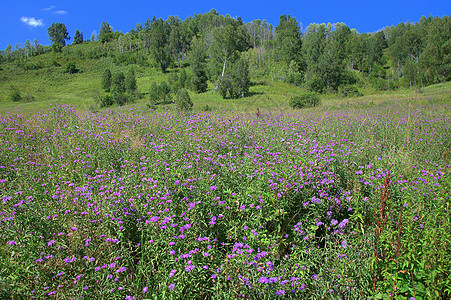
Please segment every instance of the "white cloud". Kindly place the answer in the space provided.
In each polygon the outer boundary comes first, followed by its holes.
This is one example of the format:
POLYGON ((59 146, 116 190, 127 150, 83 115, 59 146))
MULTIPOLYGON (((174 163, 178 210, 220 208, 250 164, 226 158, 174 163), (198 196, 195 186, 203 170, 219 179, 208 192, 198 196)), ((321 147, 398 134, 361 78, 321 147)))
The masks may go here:
POLYGON ((39 27, 44 25, 43 23, 43 19, 37 19, 33 17, 28 17, 22 16, 20 19, 22 22, 29 26, 34 27, 39 27))
POLYGON ((42 9, 45 11, 49 11, 55 8, 57 6, 53 6, 53 5, 47 8, 42 9))
POLYGON ((43 9, 44 11, 48 11, 54 14, 63 15, 68 13, 67 11, 63 10, 57 10, 55 11, 56 6, 52 5, 48 7, 43 9))

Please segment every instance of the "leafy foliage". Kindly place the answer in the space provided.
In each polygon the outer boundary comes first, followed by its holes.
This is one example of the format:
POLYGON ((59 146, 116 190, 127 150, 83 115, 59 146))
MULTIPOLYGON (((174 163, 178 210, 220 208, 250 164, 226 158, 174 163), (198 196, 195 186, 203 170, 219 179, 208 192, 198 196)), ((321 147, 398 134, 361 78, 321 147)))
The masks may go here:
POLYGON ((104 43, 107 42, 111 41, 114 37, 113 29, 107 22, 103 21, 102 20, 101 26, 99 32, 99 40, 104 43))
POLYGON ((207 89, 207 59, 206 46, 204 42, 195 38, 192 44, 193 44, 192 49, 190 53, 190 64, 193 75, 191 78, 191 87, 194 91, 198 93, 204 93, 207 89))
POLYGON ((170 65, 172 61, 169 50, 168 41, 170 30, 169 25, 161 19, 157 19, 154 17, 151 22, 150 47, 152 57, 155 62, 160 68, 163 73, 170 65))
POLYGON ((101 85, 102 89, 106 92, 109 92, 111 88, 112 80, 112 75, 110 70, 109 69, 105 69, 102 76, 102 80, 101 85))
POLYGON ((20 102, 22 100, 22 96, 21 96, 19 91, 15 88, 13 88, 11 92, 9 97, 10 101, 15 102, 20 102))
POLYGON ((183 111, 190 110, 192 109, 193 105, 193 104, 189 95, 186 89, 182 88, 178 90, 178 91, 175 98, 175 102, 178 108, 183 111))
POLYGON ((137 89, 137 84, 135 76, 135 73, 133 69, 129 69, 125 78, 126 91, 131 95, 135 93, 137 89))
POLYGON ((117 92, 118 94, 122 94, 126 92, 127 87, 125 81, 125 77, 123 73, 121 72, 117 72, 119 73, 115 73, 112 77, 111 88, 112 92, 117 92))
POLYGON ((70 40, 69 34, 65 25, 66 24, 60 23, 52 23, 50 27, 48 27, 47 32, 50 39, 54 44, 58 44, 64 47, 66 44, 66 40, 70 40))
POLYGON ((76 66, 74 62, 68 62, 65 67, 64 72, 67 73, 71 74, 78 73, 79 71, 76 66))
POLYGON ((292 96, 289 103, 290 107, 297 109, 301 108, 318 106, 321 103, 320 98, 316 93, 307 93, 300 95, 292 96))
POLYGON ((74 36, 73 44, 75 45, 80 44, 84 42, 83 37, 83 33, 81 32, 77 29, 74 36))
POLYGON ((241 97, 245 97, 249 91, 250 81, 249 72, 249 68, 247 62, 243 59, 238 59, 225 74, 222 78, 218 86, 218 90, 221 95, 224 99, 228 97, 234 99, 241 97))
POLYGON ((292 17, 288 15, 281 15, 279 21, 279 23, 275 29, 276 37, 276 44, 278 48, 279 57, 289 65, 292 61, 299 63, 301 59, 300 55, 301 51, 302 43, 301 37, 303 36, 296 18, 292 17))

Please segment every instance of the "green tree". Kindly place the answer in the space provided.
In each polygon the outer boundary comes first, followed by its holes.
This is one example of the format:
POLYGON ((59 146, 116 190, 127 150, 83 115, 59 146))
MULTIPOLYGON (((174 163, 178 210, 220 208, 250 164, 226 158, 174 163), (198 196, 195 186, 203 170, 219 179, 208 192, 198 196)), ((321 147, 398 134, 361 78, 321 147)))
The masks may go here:
POLYGON ((430 75, 430 81, 433 82, 447 81, 451 80, 451 17, 447 16, 441 18, 436 17, 430 23, 427 29, 427 43, 423 53, 421 55, 420 61, 428 68, 428 72, 430 75))
POLYGON ((151 54, 154 61, 160 68, 164 73, 169 66, 170 66, 171 62, 171 56, 169 51, 168 40, 169 35, 170 31, 169 25, 160 18, 158 20, 154 17, 151 22, 150 45, 151 54))
POLYGON ((183 24, 178 18, 174 18, 170 23, 169 47, 169 51, 172 56, 174 60, 176 60, 179 68, 183 67, 183 61, 185 57, 188 45, 188 38, 186 30, 186 25, 183 24))
POLYGON ((171 85, 178 81, 179 81, 179 80, 178 76, 176 72, 171 72, 168 77, 169 85, 171 85))
POLYGON ((176 101, 175 99, 176 106, 180 108, 180 110, 184 111, 192 109, 193 105, 193 104, 189 95, 186 89, 183 88, 179 90, 178 91, 176 95, 176 101))
POLYGON ((281 60, 286 62, 287 66, 291 61, 295 61, 299 64, 301 59, 300 56, 302 44, 301 38, 302 34, 300 30, 299 24, 295 18, 288 15, 281 15, 279 21, 279 23, 275 29, 276 37, 276 43, 279 56, 281 60))
POLYGON ((65 25, 66 24, 60 23, 52 23, 50 27, 48 27, 47 32, 50 39, 55 45, 55 43, 59 44, 64 47, 66 43, 67 42, 65 41, 70 39, 69 34, 65 25))
POLYGON ((192 44, 192 48, 189 56, 190 62, 190 67, 192 71, 191 86, 194 91, 198 93, 204 93, 207 89, 207 76, 206 72, 207 68, 207 59, 206 46, 203 40, 201 39, 194 38, 192 44))
POLYGON ((212 80, 222 79, 228 67, 230 67, 239 57, 239 52, 246 51, 249 47, 249 38, 248 34, 243 26, 238 26, 228 25, 225 27, 219 27, 212 30, 210 34, 208 42, 209 46, 210 66, 210 75, 212 80))
POLYGON ((171 94, 171 90, 167 83, 164 81, 162 81, 158 87, 158 100, 162 103, 166 104, 171 103, 172 99, 171 94))
POLYGON ((137 84, 134 71, 133 69, 130 69, 127 74, 125 78, 126 91, 130 94, 132 95, 136 92, 137 88, 137 84))
POLYGON ((241 58, 236 61, 233 64, 226 72, 224 76, 222 77, 218 87, 219 92, 224 99, 228 97, 234 99, 246 96, 249 90, 250 82, 249 71, 249 67, 247 61, 241 58))
POLYGON ((159 99, 159 93, 157 84, 154 82, 152 82, 152 83, 149 90, 149 99, 151 103, 157 103, 159 99))
POLYGON ((99 33, 99 40, 104 43, 107 42, 108 42, 113 39, 113 29, 107 22, 103 21, 102 21, 99 33))
POLYGON ((351 34, 351 30, 348 26, 343 23, 338 23, 336 24, 335 25, 335 31, 333 32, 332 45, 332 50, 334 54, 335 58, 341 61, 344 61, 347 56, 347 51, 346 46, 348 42, 350 34, 351 34))
POLYGON ((81 32, 77 29, 75 33, 75 34, 73 42, 75 45, 78 44, 84 43, 83 42, 83 33, 81 32))
POLYGON ((180 75, 179 80, 182 87, 184 88, 186 84, 187 76, 185 69, 183 69, 180 71, 180 75))
POLYGON ((346 48, 339 43, 345 43, 349 34, 348 27, 343 24, 338 25, 337 30, 333 31, 331 24, 312 24, 308 27, 304 42, 303 49, 307 64, 306 81, 307 88, 312 91, 320 93, 332 90, 336 90, 340 84, 341 80, 344 76, 345 66, 344 61, 346 48))
POLYGON ((105 69, 102 76, 102 80, 101 85, 105 92, 110 92, 112 80, 112 75, 110 70, 109 69, 105 69))
POLYGON ((9 43, 4 51, 7 61, 11 61, 13 60, 12 55, 12 47, 9 43))
POLYGON ((318 63, 320 57, 324 51, 327 44, 327 38, 329 37, 331 29, 331 24, 317 24, 313 23, 307 27, 306 34, 304 40, 302 49, 308 68, 318 63))
POLYGON ((121 94, 125 93, 126 89, 125 78, 124 74, 121 72, 114 74, 112 78, 111 87, 112 92, 115 92, 121 94))

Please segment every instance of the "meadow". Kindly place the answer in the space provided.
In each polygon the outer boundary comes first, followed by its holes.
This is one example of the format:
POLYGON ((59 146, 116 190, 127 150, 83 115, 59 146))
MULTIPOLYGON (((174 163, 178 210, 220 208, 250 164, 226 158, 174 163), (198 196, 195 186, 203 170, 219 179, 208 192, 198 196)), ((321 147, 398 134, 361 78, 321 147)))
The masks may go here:
POLYGON ((17 111, 0 114, 0 299, 275 299, 448 299, 451 295, 451 178, 451 104, 447 101, 396 101, 389 95, 386 99, 351 102, 324 100, 325 106, 298 111, 263 110, 260 114, 225 110, 185 113, 163 107, 150 111, 129 106, 112 108, 97 112, 81 111, 65 104, 53 104, 50 108, 27 114, 17 111))

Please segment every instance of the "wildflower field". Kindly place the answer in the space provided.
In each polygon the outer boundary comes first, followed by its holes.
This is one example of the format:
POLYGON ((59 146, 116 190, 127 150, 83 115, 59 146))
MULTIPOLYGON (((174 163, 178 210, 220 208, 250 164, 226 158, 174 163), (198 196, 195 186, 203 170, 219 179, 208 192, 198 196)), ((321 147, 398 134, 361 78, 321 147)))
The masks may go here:
POLYGON ((451 106, 443 104, 408 105, 402 102, 373 108, 305 112, 279 115, 224 112, 205 112, 188 115, 162 109, 150 113, 128 108, 92 113, 78 112, 69 106, 54 105, 51 109, 28 115, 13 113, 0 115, 0 299, 274 299, 449 299, 451 295, 451 178, 451 106))

